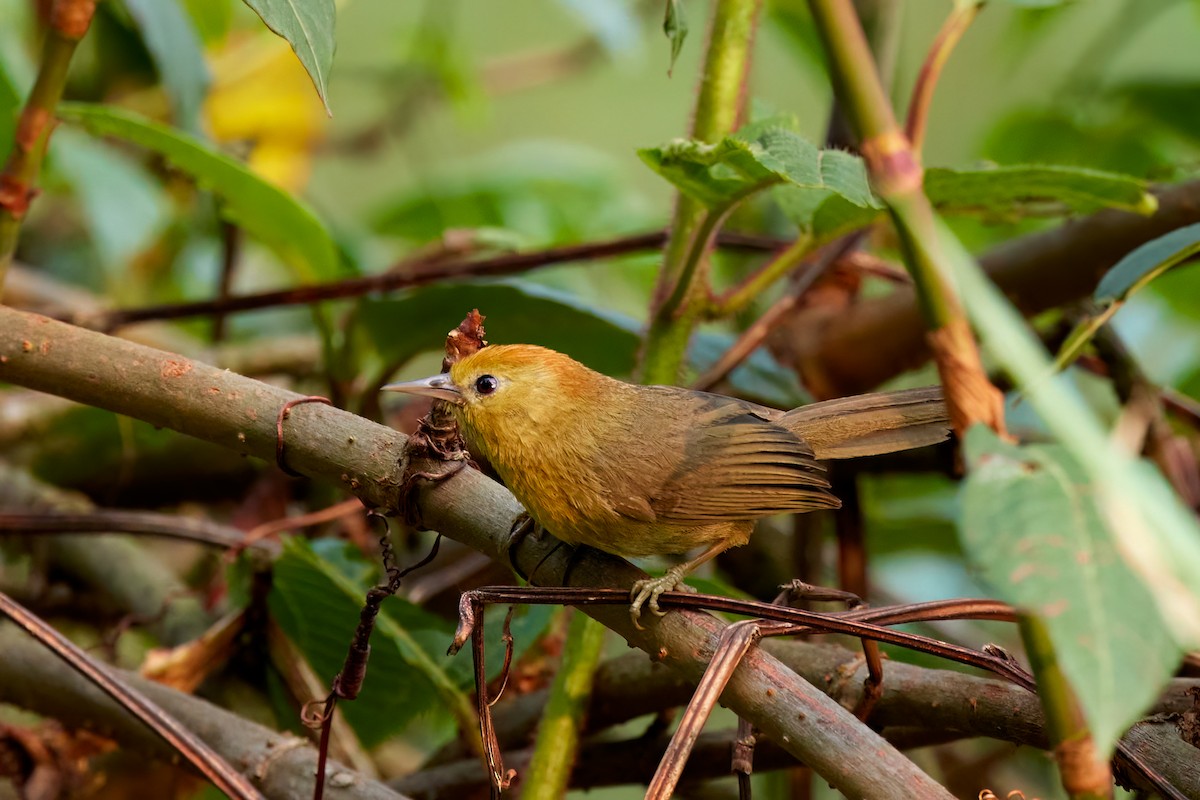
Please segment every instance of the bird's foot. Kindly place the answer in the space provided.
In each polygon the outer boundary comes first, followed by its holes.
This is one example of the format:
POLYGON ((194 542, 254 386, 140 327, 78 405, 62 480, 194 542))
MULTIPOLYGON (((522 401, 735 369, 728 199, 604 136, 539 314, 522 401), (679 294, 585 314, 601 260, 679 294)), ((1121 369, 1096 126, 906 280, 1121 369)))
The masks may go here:
POLYGON ((505 548, 505 552, 510 565, 514 572, 524 580, 528 580, 517 565, 515 558, 515 548, 521 544, 530 534, 534 534, 535 538, 540 538, 543 528, 527 513, 523 513, 513 521, 505 548))
POLYGON ((636 628, 642 630, 640 623, 640 617, 643 606, 647 607, 656 616, 664 616, 666 612, 660 609, 658 599, 664 592, 671 591, 696 592, 694 588, 687 585, 684 581, 685 571, 678 567, 673 567, 662 577, 637 581, 632 587, 631 596, 630 615, 636 628))

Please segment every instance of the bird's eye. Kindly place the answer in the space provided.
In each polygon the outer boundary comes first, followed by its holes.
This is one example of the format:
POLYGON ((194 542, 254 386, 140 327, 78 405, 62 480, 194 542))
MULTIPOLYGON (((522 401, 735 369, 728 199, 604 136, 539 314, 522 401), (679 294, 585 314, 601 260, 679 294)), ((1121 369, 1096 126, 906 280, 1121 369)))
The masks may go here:
POLYGON ((475 388, 478 394, 483 395, 488 395, 496 391, 499 385, 498 379, 491 375, 482 375, 475 382, 475 388))

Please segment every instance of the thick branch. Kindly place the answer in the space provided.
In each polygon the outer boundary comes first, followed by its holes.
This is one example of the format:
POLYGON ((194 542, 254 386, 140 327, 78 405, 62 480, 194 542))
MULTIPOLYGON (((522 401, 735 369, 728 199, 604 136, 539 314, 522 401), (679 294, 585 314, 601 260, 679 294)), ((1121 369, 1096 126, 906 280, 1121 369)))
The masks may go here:
MULTIPOLYGON (((1039 698, 1005 681, 971 675, 953 670, 930 669, 900 662, 888 662, 882 696, 872 712, 870 722, 892 741, 891 731, 899 729, 935 731, 954 738, 985 737, 1044 749, 1048 746, 1039 698)), ((694 685, 666 667, 631 653, 604 662, 597 671, 593 699, 587 715, 588 733, 593 734, 640 717, 683 705, 690 699, 694 685)), ((861 653, 834 645, 771 639, 762 646, 804 679, 823 689, 845 707, 854 708, 862 692, 866 670, 861 653)), ((1146 721, 1136 727, 1124 741, 1184 792, 1200 796, 1200 762, 1188 769, 1160 756, 1173 750, 1168 738, 1179 738, 1170 727, 1146 721)), ((497 736, 503 746, 515 749, 524 746, 537 724, 547 698, 544 690, 501 700, 495 707, 497 736)), ((1192 691, 1200 687, 1200 679, 1179 679, 1172 681, 1149 715, 1175 715, 1193 708, 1192 691)), ((457 742, 437 755, 437 763, 470 757, 457 742)))
MULTIPOLYGON (((0 626, 0 700, 51 716, 70 726, 78 726, 115 739, 124 745, 170 762, 175 754, 165 743, 125 712, 113 700, 8 623, 0 626)), ((292 735, 273 731, 208 703, 128 673, 119 673, 125 680, 200 737, 229 762, 239 768, 267 797, 288 800, 312 796, 316 750, 308 743, 292 735)), ((334 765, 325 795, 333 800, 403 800, 403 796, 378 783, 334 765)))
MULTIPOLYGON (((177 356, 9 309, 0 307, 0 379, 59 394, 222 444, 245 454, 274 459, 276 451, 275 422, 278 412, 295 394, 177 356)), ((946 791, 822 692, 801 679, 762 649, 753 649, 721 700, 847 794, 880 798, 949 797, 946 791)), ((402 484, 405 436, 343 411, 317 404, 296 406, 284 424, 286 462, 294 471, 338 482, 371 504, 395 509, 402 484)), ((451 479, 424 487, 418 496, 424 524, 495 557, 503 555, 511 527, 522 508, 504 488, 477 472, 464 469, 451 479)), ((678 612, 650 622, 646 631, 635 630, 625 607, 587 607, 588 613, 693 681, 702 674, 722 625, 708 614, 678 612)), ((571 573, 573 585, 628 587, 644 574, 622 560, 592 550, 576 558, 571 573)), ((539 579, 563 575, 569 557, 552 541, 527 538, 514 555, 528 575, 542 562, 539 579)))

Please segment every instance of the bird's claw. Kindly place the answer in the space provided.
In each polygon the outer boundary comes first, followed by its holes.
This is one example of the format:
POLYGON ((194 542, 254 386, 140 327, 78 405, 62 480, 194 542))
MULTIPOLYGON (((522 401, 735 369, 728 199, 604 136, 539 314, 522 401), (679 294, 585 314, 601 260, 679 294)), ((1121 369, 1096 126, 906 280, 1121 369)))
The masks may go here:
POLYGON ((663 576, 659 578, 649 578, 637 581, 631 589, 630 615, 634 625, 639 631, 644 629, 640 624, 641 611, 644 605, 655 615, 661 617, 667 613, 661 609, 658 602, 660 597, 664 592, 671 591, 696 592, 694 588, 685 584, 683 573, 672 568, 663 576))
POLYGON ((510 565, 514 572, 524 580, 528 580, 516 563, 514 550, 531 534, 536 538, 540 538, 542 529, 528 513, 522 513, 514 521, 511 527, 508 539, 505 546, 505 552, 510 565))

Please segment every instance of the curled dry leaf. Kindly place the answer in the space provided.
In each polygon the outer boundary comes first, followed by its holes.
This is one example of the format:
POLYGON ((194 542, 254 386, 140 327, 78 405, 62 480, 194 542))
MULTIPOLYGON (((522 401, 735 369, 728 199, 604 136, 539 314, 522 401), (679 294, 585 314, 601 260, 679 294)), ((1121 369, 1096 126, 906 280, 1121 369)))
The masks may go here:
POLYGON ((483 323, 486 317, 480 313, 478 309, 473 309, 456 329, 451 330, 447 336, 445 347, 446 356, 443 362, 443 372, 448 371, 451 365, 461 359, 478 351, 487 345, 483 323))

